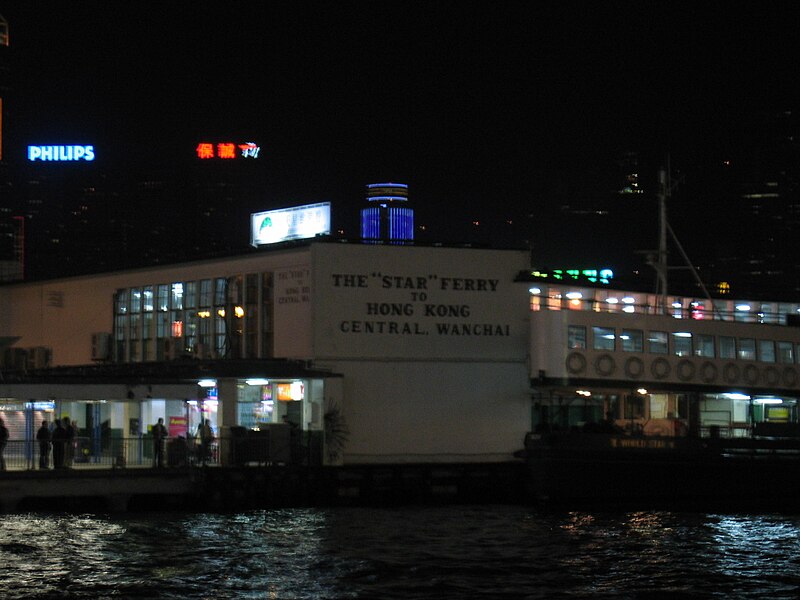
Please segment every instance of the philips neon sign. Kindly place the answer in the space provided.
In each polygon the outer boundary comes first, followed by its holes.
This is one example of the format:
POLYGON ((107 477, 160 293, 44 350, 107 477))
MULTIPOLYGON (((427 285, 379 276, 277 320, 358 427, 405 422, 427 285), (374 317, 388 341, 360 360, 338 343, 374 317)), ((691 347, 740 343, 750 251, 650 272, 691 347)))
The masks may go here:
POLYGON ((253 159, 257 158, 261 149, 256 143, 252 142, 239 143, 231 142, 222 142, 218 143, 206 142, 200 142, 195 149, 198 158, 203 160, 214 159, 232 160, 238 158, 246 158, 253 159))
POLYGON ((57 162, 82 161, 93 161, 95 158, 94 146, 90 145, 47 145, 43 146, 35 145, 30 145, 28 148, 28 161, 52 161, 57 162))

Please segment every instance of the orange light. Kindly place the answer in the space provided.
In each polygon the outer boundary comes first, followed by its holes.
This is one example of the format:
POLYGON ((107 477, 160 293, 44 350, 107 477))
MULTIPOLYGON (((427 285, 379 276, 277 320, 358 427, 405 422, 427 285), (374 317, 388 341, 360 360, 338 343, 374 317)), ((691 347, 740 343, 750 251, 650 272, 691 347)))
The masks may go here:
POLYGON ((218 158, 223 159, 234 159, 236 156, 234 143, 221 143, 217 145, 217 152, 218 158))
POLYGON ((199 144, 196 149, 197 154, 199 159, 209 159, 214 157, 214 153, 213 144, 204 142, 199 144))
POLYGON ((172 337, 178 338, 182 337, 183 333, 183 321, 172 321, 172 337))

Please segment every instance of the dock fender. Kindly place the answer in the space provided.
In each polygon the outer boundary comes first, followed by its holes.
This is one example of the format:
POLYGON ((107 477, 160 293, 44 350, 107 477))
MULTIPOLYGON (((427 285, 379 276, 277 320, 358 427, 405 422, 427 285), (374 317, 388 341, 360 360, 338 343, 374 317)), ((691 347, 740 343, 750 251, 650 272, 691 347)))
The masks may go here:
POLYGON ((781 377, 777 369, 773 366, 768 366, 764 371, 764 380, 767 384, 772 386, 777 385, 780 381, 781 377))
POLYGON ((696 366, 691 360, 684 359, 679 362, 676 369, 676 373, 678 378, 682 381, 687 381, 691 380, 694 376, 696 372, 696 366))
POLYGON ((594 365, 596 373, 602 376, 608 376, 613 374, 616 369, 616 365, 612 356, 608 354, 602 354, 595 360, 594 365))
POLYGON ((756 366, 751 364, 744 367, 743 372, 743 376, 746 383, 752 385, 756 384, 758 382, 760 373, 756 366))
POLYGON ((794 367, 787 366, 783 370, 782 379, 785 386, 791 387, 795 387, 798 381, 798 377, 797 372, 794 367))
POLYGON ((576 352, 572 352, 567 355, 565 363, 567 371, 572 374, 581 374, 585 371, 587 362, 585 357, 582 353, 576 352))
POLYGON ((625 363, 624 369, 626 376, 632 379, 639 379, 643 375, 644 371, 644 364, 641 358, 635 357, 630 357, 625 363))
POLYGON ((668 361, 664 358, 656 358, 651 364, 650 370, 653 377, 660 380, 668 377, 671 371, 671 367, 668 361))
POLYGON ((724 380, 728 383, 738 383, 740 376, 740 370, 739 366, 732 363, 729 363, 724 366, 723 371, 723 376, 724 380))
POLYGON ((704 383, 711 383, 716 380, 718 374, 718 370, 716 366, 709 361, 705 361, 701 367, 700 377, 704 383))

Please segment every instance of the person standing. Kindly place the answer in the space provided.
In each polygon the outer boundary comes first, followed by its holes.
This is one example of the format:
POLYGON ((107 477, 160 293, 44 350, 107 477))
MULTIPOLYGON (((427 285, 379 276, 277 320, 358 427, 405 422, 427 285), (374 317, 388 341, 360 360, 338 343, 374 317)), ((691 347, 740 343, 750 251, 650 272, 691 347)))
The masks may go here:
POLYGON ((7 467, 6 466, 6 462, 4 456, 4 452, 8 442, 9 436, 9 432, 5 425, 4 420, 0 417, 0 470, 5 471, 7 467))
POLYGON ((64 448, 65 446, 64 463, 64 467, 71 467, 74 456, 74 447, 75 429, 72 425, 69 418, 65 416, 63 419, 63 426, 65 433, 65 437, 64 448))
POLYGON ((49 467, 50 452, 51 446, 51 434, 48 426, 48 422, 45 419, 37 432, 36 438, 39 445, 39 469, 48 469, 49 467))
POLYGON ((152 430, 154 446, 154 467, 159 468, 163 467, 163 460, 164 446, 168 433, 164 423, 163 418, 159 418, 156 424, 153 426, 152 430))
POLYGON ((197 435, 200 440, 200 451, 202 464, 205 464, 211 457, 211 444, 213 440, 213 432, 207 419, 201 419, 197 432, 197 435))
POLYGON ((53 464, 54 469, 59 469, 63 468, 64 464, 66 433, 62 425, 62 421, 59 419, 55 419, 55 427, 52 433, 51 440, 52 440, 53 464))

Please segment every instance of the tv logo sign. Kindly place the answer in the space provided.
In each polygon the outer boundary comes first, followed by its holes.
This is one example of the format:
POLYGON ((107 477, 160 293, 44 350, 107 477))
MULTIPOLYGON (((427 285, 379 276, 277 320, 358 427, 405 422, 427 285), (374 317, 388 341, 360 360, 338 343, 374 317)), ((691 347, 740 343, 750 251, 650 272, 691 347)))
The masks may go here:
POLYGON ((28 146, 28 161, 78 161, 82 160, 87 161, 92 161, 96 158, 93 145, 63 145, 33 146, 28 146))

